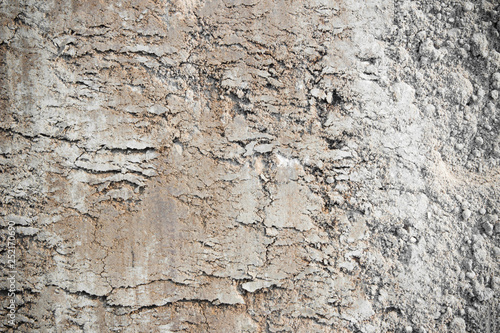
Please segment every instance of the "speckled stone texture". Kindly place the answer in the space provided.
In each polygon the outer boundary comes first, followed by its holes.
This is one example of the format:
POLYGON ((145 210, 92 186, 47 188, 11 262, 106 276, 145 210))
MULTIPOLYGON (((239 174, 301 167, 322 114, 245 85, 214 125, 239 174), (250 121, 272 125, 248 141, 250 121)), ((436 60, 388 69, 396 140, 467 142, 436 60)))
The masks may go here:
POLYGON ((403 332, 500 332, 500 104, 500 8, 496 1, 218 0, 137 0, 133 1, 75 0, 3 0, 0 4, 0 186, 1 254, 3 269, 7 264, 9 231, 15 230, 15 322, 8 322, 10 268, 0 272, 1 330, 8 332, 403 332))

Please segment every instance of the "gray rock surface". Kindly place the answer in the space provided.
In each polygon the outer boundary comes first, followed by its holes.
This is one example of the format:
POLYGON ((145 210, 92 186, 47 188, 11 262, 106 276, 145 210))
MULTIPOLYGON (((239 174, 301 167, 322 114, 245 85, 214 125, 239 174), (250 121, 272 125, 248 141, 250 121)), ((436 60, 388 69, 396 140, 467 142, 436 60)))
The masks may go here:
POLYGON ((1 270, 2 330, 25 332, 499 332, 500 254, 500 38, 500 7, 496 1, 210 0, 59 1, 5 0, 0 3, 0 199, 2 264, 7 268, 10 231, 15 230, 16 319, 9 323, 10 269, 1 270))

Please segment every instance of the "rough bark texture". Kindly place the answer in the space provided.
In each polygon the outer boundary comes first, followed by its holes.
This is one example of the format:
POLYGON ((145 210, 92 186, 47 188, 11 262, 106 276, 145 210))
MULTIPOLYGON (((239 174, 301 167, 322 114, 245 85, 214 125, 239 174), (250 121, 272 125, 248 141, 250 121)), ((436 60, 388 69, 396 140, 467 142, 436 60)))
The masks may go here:
POLYGON ((2 264, 7 264, 9 225, 16 225, 16 319, 13 327, 7 321, 9 299, 8 269, 1 274, 2 329, 25 332, 499 332, 500 254, 500 119, 499 108, 500 68, 499 9, 498 2, 345 0, 138 0, 134 1, 6 0, 0 2, 0 170, 2 237, 2 264))

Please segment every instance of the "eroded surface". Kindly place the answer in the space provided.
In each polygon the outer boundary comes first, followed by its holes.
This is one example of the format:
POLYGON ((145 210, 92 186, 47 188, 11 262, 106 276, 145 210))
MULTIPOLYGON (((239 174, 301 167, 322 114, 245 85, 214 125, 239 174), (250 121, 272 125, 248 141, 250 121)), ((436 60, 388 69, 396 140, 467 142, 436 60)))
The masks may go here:
POLYGON ((3 221, 15 220, 18 237, 19 304, 16 331, 54 332, 495 332, 498 328, 499 256, 500 225, 498 221, 500 140, 498 99, 500 87, 499 9, 494 2, 336 1, 278 1, 256 0, 85 2, 24 0, 1 3, 1 101, 0 179, 3 221))

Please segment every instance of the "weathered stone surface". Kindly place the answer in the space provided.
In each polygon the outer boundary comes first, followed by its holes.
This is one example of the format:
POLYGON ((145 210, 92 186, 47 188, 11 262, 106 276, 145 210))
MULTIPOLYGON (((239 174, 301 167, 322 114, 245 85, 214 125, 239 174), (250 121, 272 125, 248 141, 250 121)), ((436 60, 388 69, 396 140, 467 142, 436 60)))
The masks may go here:
POLYGON ((494 2, 433 1, 215 0, 58 1, 6 0, 0 3, 0 206, 2 241, 2 330, 25 332, 394 332, 498 332, 499 267, 500 133, 498 26, 500 7, 494 2), (15 320, 8 322, 11 274, 16 275, 15 320), (15 245, 16 267, 6 266, 11 243, 15 245))

